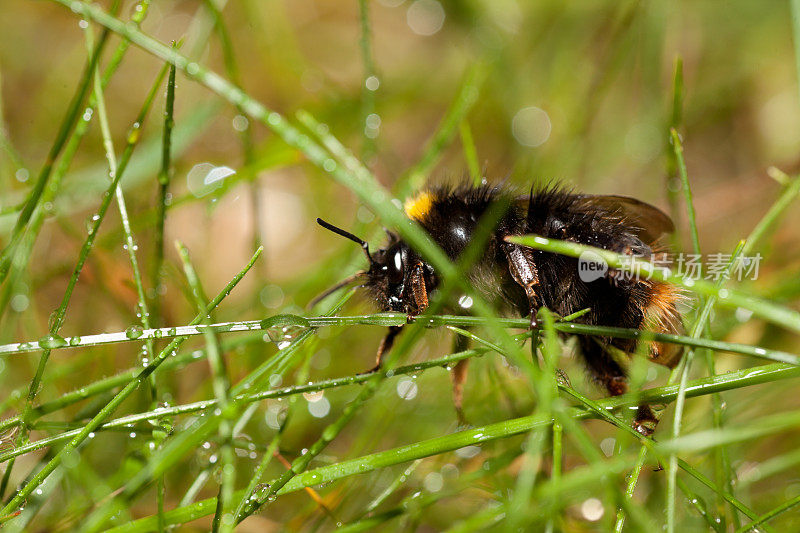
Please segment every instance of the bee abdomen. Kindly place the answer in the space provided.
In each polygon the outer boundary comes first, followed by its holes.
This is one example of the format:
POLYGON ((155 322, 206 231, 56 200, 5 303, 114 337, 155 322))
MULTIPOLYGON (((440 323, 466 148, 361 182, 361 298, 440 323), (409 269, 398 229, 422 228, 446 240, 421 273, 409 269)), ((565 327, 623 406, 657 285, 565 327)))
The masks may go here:
MULTIPOLYGON (((642 328, 659 333, 679 335, 683 333, 683 327, 680 314, 677 308, 679 302, 685 299, 685 295, 680 288, 670 284, 651 281, 649 289, 650 296, 649 301, 643 311, 643 319, 642 328)), ((680 347, 674 344, 656 341, 651 344, 650 351, 650 359, 657 363, 672 368, 678 363, 681 353, 680 347)))

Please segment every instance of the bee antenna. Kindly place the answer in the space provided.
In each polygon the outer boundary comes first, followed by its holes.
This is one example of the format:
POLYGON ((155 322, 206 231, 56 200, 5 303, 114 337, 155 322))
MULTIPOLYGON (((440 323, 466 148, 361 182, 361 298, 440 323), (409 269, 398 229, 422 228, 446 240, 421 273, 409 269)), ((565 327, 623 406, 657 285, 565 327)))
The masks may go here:
POLYGON ((373 264, 373 260, 369 251, 368 243, 354 235, 325 221, 320 218, 315 219, 319 225, 339 235, 357 243, 361 246, 371 266, 373 264))
POLYGON ((307 306, 307 308, 311 308, 328 296, 343 288, 367 274, 367 272, 362 270, 355 273, 321 293, 311 300, 307 306))

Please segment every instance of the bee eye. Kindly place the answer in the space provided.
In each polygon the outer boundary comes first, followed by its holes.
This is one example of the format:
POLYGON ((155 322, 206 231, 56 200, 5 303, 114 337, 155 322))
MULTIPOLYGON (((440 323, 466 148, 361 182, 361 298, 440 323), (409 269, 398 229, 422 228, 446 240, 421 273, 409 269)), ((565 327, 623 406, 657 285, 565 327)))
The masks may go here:
POLYGON ((393 263, 389 270, 389 281, 396 284, 401 283, 403 279, 403 264, 402 253, 399 251, 393 255, 393 263))

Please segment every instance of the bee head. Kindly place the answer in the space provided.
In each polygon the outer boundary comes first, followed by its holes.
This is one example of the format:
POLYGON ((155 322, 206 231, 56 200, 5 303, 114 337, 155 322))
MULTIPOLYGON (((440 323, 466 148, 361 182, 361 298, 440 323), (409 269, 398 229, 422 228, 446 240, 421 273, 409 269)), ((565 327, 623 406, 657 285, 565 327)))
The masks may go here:
MULTIPOLYGON (((357 273, 336 286, 333 290, 337 289, 359 277, 365 277, 366 281, 363 286, 369 290, 377 301, 382 310, 395 312, 416 313, 420 312, 411 296, 409 277, 412 267, 421 263, 425 266, 426 277, 430 279, 434 276, 431 267, 421 261, 418 255, 394 233, 388 232, 389 240, 386 246, 371 254, 367 243, 354 235, 323 220, 318 218, 317 222, 323 227, 335 233, 359 244, 362 248, 369 263, 369 269, 357 273)), ((330 294, 327 290, 325 295, 330 294)))
POLYGON ((375 252, 367 274, 367 281, 365 285, 373 294, 382 308, 387 311, 402 312, 408 312, 408 306, 404 298, 409 267, 414 259, 412 250, 393 233, 389 233, 389 241, 387 246, 375 252))

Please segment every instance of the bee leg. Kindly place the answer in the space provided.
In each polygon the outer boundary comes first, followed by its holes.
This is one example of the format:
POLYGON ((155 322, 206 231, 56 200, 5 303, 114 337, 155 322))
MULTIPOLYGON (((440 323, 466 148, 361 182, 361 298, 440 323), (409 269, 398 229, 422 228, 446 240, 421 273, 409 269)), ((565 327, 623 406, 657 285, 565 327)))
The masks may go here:
MULTIPOLYGON (((468 427, 470 425, 464 414, 463 407, 463 386, 466 379, 469 359, 463 359, 456 364, 451 371, 453 404, 456 412, 457 420, 459 427, 468 427)), ((457 335, 454 339, 454 346, 453 350, 456 354, 469 348, 469 339, 461 335, 457 335)))
POLYGON ((521 286, 524 290, 529 303, 530 313, 530 329, 538 328, 537 312, 541 305, 536 290, 539 284, 539 279, 537 270, 530 253, 525 251, 521 247, 508 243, 504 244, 504 250, 509 266, 509 271, 515 282, 521 286))
POLYGON ((394 342, 395 338, 402 330, 402 326, 390 326, 387 333, 382 340, 379 346, 376 357, 376 363, 374 367, 359 374, 368 374, 376 372, 380 370, 384 354, 390 350, 394 342))
POLYGON ((646 437, 650 436, 654 433, 659 420, 652 408, 648 405, 640 405, 637 410, 633 425, 635 430, 640 434, 646 437))
POLYGON ((413 313, 414 315, 422 313, 429 305, 427 288, 424 277, 424 265, 420 262, 414 266, 409 276, 407 288, 411 291, 411 299, 414 303, 413 313))
MULTIPOLYGON (((595 339, 588 337, 582 337, 580 342, 583 355, 589 370, 596 381, 603 385, 611 396, 618 396, 624 394, 628 389, 627 376, 621 366, 599 345, 595 339)), ((654 433, 658 419, 649 405, 639 405, 632 425, 635 431, 643 436, 648 437, 654 433)))
POLYGON ((469 361, 470 360, 467 359, 459 361, 452 370, 453 394, 453 402, 457 417, 458 425, 462 427, 466 427, 470 425, 464 414, 463 407, 463 385, 466 380, 469 361))

